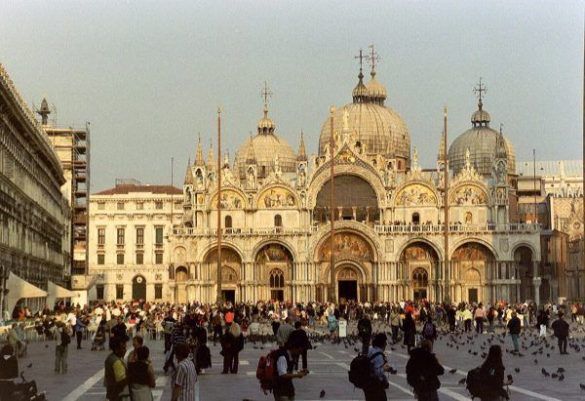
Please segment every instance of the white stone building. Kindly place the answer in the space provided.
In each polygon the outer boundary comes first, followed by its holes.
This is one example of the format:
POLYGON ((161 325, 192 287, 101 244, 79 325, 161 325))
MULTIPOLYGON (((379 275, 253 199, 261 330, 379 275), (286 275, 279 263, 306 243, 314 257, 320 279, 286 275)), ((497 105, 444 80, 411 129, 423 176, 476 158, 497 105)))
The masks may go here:
POLYGON ((143 185, 134 181, 119 181, 115 187, 92 195, 89 207, 89 274, 95 276, 95 285, 89 299, 122 300, 140 299, 157 300, 173 299, 173 288, 169 285, 168 265, 172 263, 168 237, 171 231, 172 224, 179 224, 182 216, 182 193, 180 189, 167 185, 143 185))

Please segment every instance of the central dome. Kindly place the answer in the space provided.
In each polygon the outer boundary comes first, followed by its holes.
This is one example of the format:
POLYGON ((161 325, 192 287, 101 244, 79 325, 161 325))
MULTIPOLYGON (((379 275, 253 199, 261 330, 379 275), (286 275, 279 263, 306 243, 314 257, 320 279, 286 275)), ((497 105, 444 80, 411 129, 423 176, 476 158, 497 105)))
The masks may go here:
MULTIPOLYGON (((397 165, 400 170, 405 169, 410 165, 410 138, 406 124, 400 116, 393 110, 383 104, 386 98, 386 88, 372 76, 372 80, 365 86, 362 81, 363 74, 360 72, 358 84, 353 92, 353 102, 337 109, 334 113, 334 129, 335 135, 339 135, 347 129, 354 133, 358 140, 365 148, 367 154, 382 154, 399 159, 397 165)), ((322 125, 319 143, 319 154, 324 154, 330 141, 331 126, 329 117, 322 125)))

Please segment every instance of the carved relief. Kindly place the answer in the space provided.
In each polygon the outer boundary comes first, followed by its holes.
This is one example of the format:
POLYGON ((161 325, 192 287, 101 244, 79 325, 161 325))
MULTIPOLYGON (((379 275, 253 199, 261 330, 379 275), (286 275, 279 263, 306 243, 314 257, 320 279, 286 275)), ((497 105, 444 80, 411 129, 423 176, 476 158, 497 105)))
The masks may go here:
MULTIPOLYGON (((339 233, 334 236, 334 243, 333 250, 335 253, 335 258, 343 259, 344 258, 358 259, 366 261, 372 259, 373 257, 372 251, 369 244, 361 237, 355 234, 347 233, 339 233)), ((319 253, 319 259, 327 261, 331 258, 331 240, 329 238, 322 246, 319 253)))
POLYGON ((238 281, 238 277, 237 273, 232 267, 228 266, 222 265, 221 276, 222 280, 222 284, 236 284, 238 281))
POLYGON ((347 267, 339 271, 339 272, 337 276, 338 280, 358 280, 358 276, 354 269, 347 267))
POLYGON ((397 194, 396 201, 396 206, 433 206, 437 204, 437 200, 436 196, 431 189, 423 185, 417 184, 412 184, 404 188, 397 194))
POLYGON ((417 262, 423 261, 434 260, 435 258, 429 249, 424 246, 418 245, 409 245, 403 252, 401 259, 404 261, 412 262, 413 261, 419 261, 417 262))
POLYGON ((340 162, 345 163, 353 164, 356 160, 354 155, 350 150, 346 149, 339 153, 338 157, 340 161, 340 162))
POLYGON ((263 192, 259 198, 259 207, 270 208, 292 207, 296 207, 296 201, 294 196, 292 192, 285 188, 281 187, 275 187, 263 192))
POLYGON ((457 249, 454 253, 452 259, 458 261, 487 261, 492 259, 492 255, 483 246, 476 244, 464 244, 457 249))
MULTIPOLYGON (((227 189, 222 191, 221 195, 220 208, 223 209, 242 209, 245 203, 245 199, 237 192, 232 190, 227 189)), ((217 193, 213 198, 210 207, 213 209, 217 207, 217 193)))
POLYGON ((257 254, 255 260, 257 264, 262 264, 270 262, 284 262, 288 263, 292 262, 292 258, 288 250, 283 246, 279 244, 270 244, 263 247, 257 254))
POLYGON ((451 198, 450 200, 451 204, 460 205, 483 205, 487 204, 487 197, 484 191, 479 188, 475 186, 469 185, 459 187, 451 194, 451 198))

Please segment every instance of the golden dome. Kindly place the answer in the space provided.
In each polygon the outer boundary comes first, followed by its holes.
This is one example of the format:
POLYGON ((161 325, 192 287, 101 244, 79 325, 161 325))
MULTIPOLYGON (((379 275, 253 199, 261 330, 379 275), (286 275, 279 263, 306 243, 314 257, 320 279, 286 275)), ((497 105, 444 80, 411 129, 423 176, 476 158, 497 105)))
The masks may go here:
MULTIPOLYGON (((362 84, 361 79, 354 91, 353 102, 337 109, 334 113, 334 131, 336 135, 341 135, 345 129, 349 129, 365 147, 367 154, 388 154, 392 157, 404 159, 404 168, 410 165, 410 138, 407 126, 399 114, 383 104, 386 94, 386 88, 373 78, 366 86, 362 84), (366 94, 360 97, 356 97, 356 90, 365 86, 366 94)), ((329 117, 322 126, 319 144, 319 153, 323 155, 330 140, 330 122, 329 117)))

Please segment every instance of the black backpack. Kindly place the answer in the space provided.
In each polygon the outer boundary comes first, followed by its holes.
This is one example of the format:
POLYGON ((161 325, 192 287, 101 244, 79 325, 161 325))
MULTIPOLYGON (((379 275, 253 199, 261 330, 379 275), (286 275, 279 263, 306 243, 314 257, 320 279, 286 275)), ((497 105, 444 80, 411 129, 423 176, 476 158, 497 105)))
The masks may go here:
POLYGON ((383 352, 376 352, 370 357, 366 356, 368 355, 361 354, 357 356, 351 361, 350 365, 350 369, 348 373, 349 381, 356 387, 362 389, 366 387, 372 381, 371 366, 371 361, 379 355, 383 355, 383 352))
POLYGON ((61 344, 65 346, 69 345, 71 341, 69 334, 64 331, 62 331, 61 336, 61 344))
POLYGON ((466 379, 466 388, 470 394, 473 399, 477 397, 481 397, 483 393, 483 383, 484 381, 482 377, 482 372, 481 367, 476 367, 468 372, 466 379))

